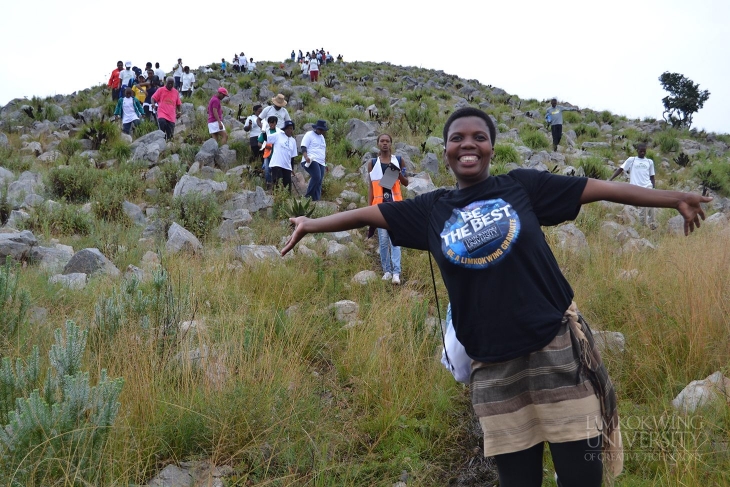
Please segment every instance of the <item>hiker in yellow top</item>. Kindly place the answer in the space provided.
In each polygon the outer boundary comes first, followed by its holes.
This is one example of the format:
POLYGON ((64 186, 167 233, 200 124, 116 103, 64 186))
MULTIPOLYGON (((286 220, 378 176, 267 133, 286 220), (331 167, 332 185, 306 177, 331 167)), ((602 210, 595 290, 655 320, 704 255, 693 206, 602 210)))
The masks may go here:
POLYGON ((580 114, 580 110, 576 107, 568 107, 557 105, 557 98, 552 98, 551 103, 551 107, 548 108, 546 114, 546 122, 550 123, 553 141, 553 151, 556 151, 562 136, 562 125, 563 121, 562 116, 562 111, 576 111, 580 114))

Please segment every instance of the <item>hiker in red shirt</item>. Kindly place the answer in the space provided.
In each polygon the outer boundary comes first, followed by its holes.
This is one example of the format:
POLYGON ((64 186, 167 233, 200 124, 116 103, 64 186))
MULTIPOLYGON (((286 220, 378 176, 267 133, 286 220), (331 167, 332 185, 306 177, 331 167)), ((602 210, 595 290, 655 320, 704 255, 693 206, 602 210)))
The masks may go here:
POLYGON ((120 97, 120 72, 124 69, 122 61, 117 61, 117 68, 112 72, 109 80, 107 85, 111 88, 112 94, 112 100, 117 101, 120 97))

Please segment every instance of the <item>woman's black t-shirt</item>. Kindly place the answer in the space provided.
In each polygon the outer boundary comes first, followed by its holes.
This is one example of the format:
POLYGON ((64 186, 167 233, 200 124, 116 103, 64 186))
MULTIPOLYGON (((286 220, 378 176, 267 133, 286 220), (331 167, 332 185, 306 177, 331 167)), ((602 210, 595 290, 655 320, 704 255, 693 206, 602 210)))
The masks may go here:
POLYGON ((584 178, 559 176, 534 170, 519 169, 502 176, 488 177, 485 181, 461 190, 431 192, 405 201, 379 207, 388 224, 393 245, 431 251, 439 267, 451 300, 453 321, 457 336, 471 358, 484 362, 504 361, 541 349, 554 338, 573 296, 573 291, 563 275, 544 237, 541 226, 555 225, 576 218, 580 209, 580 197, 588 180, 584 178))

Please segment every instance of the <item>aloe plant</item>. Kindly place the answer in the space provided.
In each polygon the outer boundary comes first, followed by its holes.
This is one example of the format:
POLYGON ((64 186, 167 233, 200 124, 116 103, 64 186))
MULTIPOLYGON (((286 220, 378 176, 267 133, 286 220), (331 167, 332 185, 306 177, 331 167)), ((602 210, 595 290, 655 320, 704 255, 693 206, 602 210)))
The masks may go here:
POLYGON ((311 217, 314 212, 316 208, 311 199, 305 198, 307 199, 292 199, 289 204, 285 208, 285 213, 288 218, 295 218, 301 216, 311 217))

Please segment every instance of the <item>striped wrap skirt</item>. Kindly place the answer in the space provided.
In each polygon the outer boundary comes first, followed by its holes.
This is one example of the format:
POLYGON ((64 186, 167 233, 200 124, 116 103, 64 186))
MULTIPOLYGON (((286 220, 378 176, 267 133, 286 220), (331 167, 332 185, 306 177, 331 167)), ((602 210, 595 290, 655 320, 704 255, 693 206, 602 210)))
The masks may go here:
POLYGON ((508 361, 492 363, 472 362, 471 387, 472 403, 484 434, 484 455, 491 456, 521 451, 543 442, 559 443, 591 439, 603 435, 604 466, 607 474, 614 476, 621 472, 623 459, 615 392, 594 342, 588 326, 573 302, 565 314, 559 330, 554 339, 542 349, 508 361))

